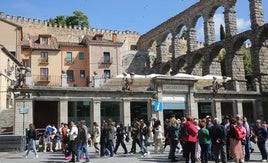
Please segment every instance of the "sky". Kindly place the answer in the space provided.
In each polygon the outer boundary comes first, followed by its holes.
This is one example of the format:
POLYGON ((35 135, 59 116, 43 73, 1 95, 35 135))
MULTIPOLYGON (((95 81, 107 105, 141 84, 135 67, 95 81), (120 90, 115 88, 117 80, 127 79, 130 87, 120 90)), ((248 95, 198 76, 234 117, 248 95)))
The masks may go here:
MULTIPOLYGON (((178 14, 199 1, 200 0, 137 0, 133 1, 121 0, 0 0, 0 12, 4 12, 4 15, 22 16, 28 18, 46 20, 50 18, 54 18, 61 15, 66 16, 72 16, 74 10, 80 10, 88 17, 89 23, 91 28, 115 30, 123 31, 128 30, 137 32, 142 35, 168 19, 178 14)), ((248 5, 248 0, 237 0, 237 9, 236 7, 238 24, 238 31, 241 32, 250 28, 248 5)), ((218 8, 214 17, 216 35, 219 35, 218 29, 221 23, 224 25, 223 16, 223 8, 218 8)), ((201 33, 203 32, 202 24, 204 20, 200 19, 197 23, 196 29, 198 34, 198 40, 202 41, 203 37, 201 33)), ((267 0, 263 0, 263 9, 267 9, 268 5, 267 0)), ((264 10, 265 22, 268 22, 268 11, 264 10)))

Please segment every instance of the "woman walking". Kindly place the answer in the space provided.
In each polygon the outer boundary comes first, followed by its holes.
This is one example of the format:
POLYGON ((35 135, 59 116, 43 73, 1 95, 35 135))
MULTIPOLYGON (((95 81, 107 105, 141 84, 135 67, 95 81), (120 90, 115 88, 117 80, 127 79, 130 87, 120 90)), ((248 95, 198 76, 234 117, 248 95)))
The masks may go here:
POLYGON ((100 137, 101 131, 100 133, 100 128, 97 122, 93 122, 93 127, 94 125, 93 130, 93 140, 95 151, 95 153, 99 153, 100 150, 99 145, 100 141, 100 137))
POLYGON ((26 136, 27 134, 27 138, 29 141, 27 148, 26 154, 25 158, 28 158, 28 155, 31 149, 33 149, 34 153, 36 158, 38 158, 38 156, 36 148, 36 140, 35 142, 36 136, 36 132, 35 128, 33 124, 29 124, 29 131, 28 129, 26 136))
POLYGON ((155 123, 155 151, 154 149, 155 153, 157 153, 163 150, 163 144, 162 140, 163 136, 163 131, 160 120, 156 120, 155 123))

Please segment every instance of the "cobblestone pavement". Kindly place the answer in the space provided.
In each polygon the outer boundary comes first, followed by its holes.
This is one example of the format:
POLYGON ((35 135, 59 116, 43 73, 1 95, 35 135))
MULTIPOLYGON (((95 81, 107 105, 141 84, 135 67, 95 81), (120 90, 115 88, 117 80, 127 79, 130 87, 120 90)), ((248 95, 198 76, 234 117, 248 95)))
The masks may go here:
MULTIPOLYGON (((89 147, 90 153, 90 157, 91 163, 101 163, 105 162, 114 163, 127 163, 131 162, 136 163, 140 162, 141 163, 158 162, 160 163, 169 162, 171 161, 167 158, 168 156, 169 146, 167 146, 166 151, 162 154, 155 154, 152 152, 154 147, 153 146, 149 146, 148 148, 151 153, 150 155, 143 158, 142 158, 140 154, 122 154, 124 153, 122 147, 119 147, 117 154, 112 158, 103 157, 99 157, 99 155, 94 153, 94 151, 93 147, 89 147)), ((0 163, 29 163, 34 162, 53 163, 68 162, 68 160, 66 160, 61 152, 45 152, 47 153, 39 152, 39 154, 38 152, 39 158, 34 158, 34 156, 33 152, 30 153, 28 159, 24 158, 25 154, 24 152, 0 152, 0 163)), ((260 162, 261 158, 261 156, 256 145, 254 144, 253 143, 255 150, 251 155, 251 161, 249 161, 249 163, 253 163, 260 162)), ((178 158, 179 162, 184 162, 181 154, 177 153, 178 158)), ((130 150, 131 146, 129 142, 127 145, 128 150, 130 150)))

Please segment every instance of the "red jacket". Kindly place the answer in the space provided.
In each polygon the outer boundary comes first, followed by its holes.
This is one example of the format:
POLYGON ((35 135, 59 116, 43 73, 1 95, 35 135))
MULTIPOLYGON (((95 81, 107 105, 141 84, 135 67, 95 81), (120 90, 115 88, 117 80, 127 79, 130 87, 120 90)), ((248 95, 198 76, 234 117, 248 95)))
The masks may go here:
POLYGON ((198 140, 198 130, 192 122, 188 121, 187 120, 186 125, 188 133, 188 135, 186 136, 184 136, 184 141, 191 142, 197 142, 198 140))

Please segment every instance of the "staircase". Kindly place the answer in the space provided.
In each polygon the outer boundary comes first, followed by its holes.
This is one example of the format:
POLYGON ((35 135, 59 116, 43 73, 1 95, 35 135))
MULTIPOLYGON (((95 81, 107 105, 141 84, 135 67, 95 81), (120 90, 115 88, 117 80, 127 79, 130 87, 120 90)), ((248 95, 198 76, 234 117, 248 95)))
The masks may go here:
POLYGON ((5 109, 0 111, 0 135, 4 135, 5 134, 9 135, 14 133, 14 108, 10 109, 5 109))

